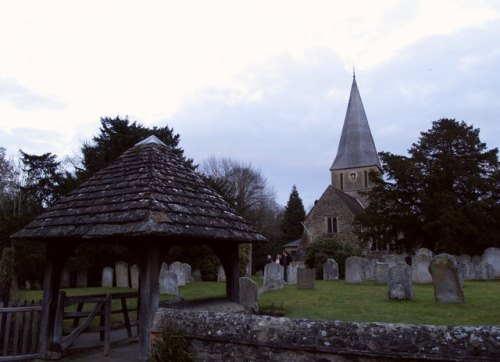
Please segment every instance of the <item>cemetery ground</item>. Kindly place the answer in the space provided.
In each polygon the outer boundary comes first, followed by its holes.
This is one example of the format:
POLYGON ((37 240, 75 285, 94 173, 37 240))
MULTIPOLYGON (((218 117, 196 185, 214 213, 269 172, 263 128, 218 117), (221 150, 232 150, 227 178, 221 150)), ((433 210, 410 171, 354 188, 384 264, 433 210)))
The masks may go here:
MULTIPOLYGON (((500 280, 488 281, 466 281, 464 287, 465 303, 457 304, 439 304, 434 301, 434 292, 432 284, 413 284, 415 300, 411 301, 392 301, 387 299, 387 286, 368 282, 357 284, 348 284, 344 281, 328 281, 316 280, 314 289, 297 289, 297 285, 287 285, 281 289, 264 291, 259 298, 261 311, 282 312, 287 317, 326 320, 420 324, 443 325, 500 325, 500 280)), ((225 295, 225 283, 215 282, 193 282, 179 288, 179 292, 187 300, 192 300, 210 297, 220 297, 225 295)), ((66 290, 67 295, 82 295, 135 291, 128 288, 71 288, 66 290)), ((42 291, 20 291, 13 297, 19 300, 41 300, 42 291)), ((160 300, 171 300, 177 297, 162 294, 160 300)), ((263 279, 254 279, 261 287, 263 279)), ((112 308, 118 308, 119 301, 113 301, 118 304, 112 308)), ((135 300, 130 307, 135 308, 135 300)), ((119 319, 119 315, 113 317, 119 319)))

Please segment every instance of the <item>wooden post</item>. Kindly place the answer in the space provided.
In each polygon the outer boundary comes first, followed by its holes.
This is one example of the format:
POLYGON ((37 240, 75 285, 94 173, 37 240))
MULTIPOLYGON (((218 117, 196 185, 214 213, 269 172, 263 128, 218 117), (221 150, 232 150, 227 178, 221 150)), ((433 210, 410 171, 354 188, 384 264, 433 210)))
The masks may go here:
POLYGON ((160 248, 157 241, 153 241, 146 245, 146 249, 141 256, 140 265, 139 299, 138 321, 140 354, 139 358, 142 360, 148 360, 149 356, 151 342, 149 329, 151 324, 152 319, 159 306, 159 293, 158 282, 160 267, 160 248))
POLYGON ((225 270, 226 278, 226 295, 229 300, 239 303, 239 278, 240 274, 239 249, 239 244, 233 244, 231 245, 225 245, 224 247, 216 246, 211 246, 217 255, 225 270))

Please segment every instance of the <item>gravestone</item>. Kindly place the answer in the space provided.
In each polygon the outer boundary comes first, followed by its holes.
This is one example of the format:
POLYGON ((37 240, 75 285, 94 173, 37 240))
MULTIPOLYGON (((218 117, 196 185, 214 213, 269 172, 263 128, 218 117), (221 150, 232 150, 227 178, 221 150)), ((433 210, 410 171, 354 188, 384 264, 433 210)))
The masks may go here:
POLYGON ((411 266, 412 276, 412 282, 420 284, 432 283, 432 277, 429 271, 429 267, 432 257, 427 253, 419 253, 421 254, 416 254, 412 256, 412 262, 411 266))
POLYGON ((485 261, 482 261, 475 265, 474 264, 475 275, 475 279, 478 280, 491 280, 495 279, 493 266, 485 261))
POLYGON ((380 259, 381 262, 386 263, 388 264, 389 268, 389 269, 394 266, 398 264, 403 261, 397 256, 392 254, 388 255, 383 255, 380 259))
POLYGON ((279 289, 283 288, 284 284, 284 267, 279 264, 273 263, 269 263, 265 265, 264 272, 264 281, 263 279, 265 289, 279 289))
POLYGON ((346 259, 345 264, 345 281, 348 283, 360 283, 366 280, 367 259, 355 256, 353 256, 346 259))
POLYGON ((104 267, 102 271, 102 274, 101 285, 104 289, 105 288, 113 287, 113 268, 111 267, 104 267))
POLYGON ((299 268, 297 272, 297 288, 300 289, 314 289, 315 285, 315 269, 313 268, 299 268))
POLYGON ((463 289, 464 283, 465 278, 468 271, 466 269, 466 265, 460 261, 459 262, 458 257, 455 257, 455 264, 457 268, 458 275, 461 288, 463 289))
POLYGON ((405 263, 401 262, 396 265, 389 268, 387 279, 388 292, 387 293, 388 299, 393 300, 413 300, 413 292, 411 280, 411 267, 405 263))
POLYGON ((193 280, 197 282, 202 281, 201 270, 199 269, 195 269, 192 274, 193 280))
POLYGON ((192 282, 192 269, 190 265, 186 263, 182 263, 181 266, 181 276, 184 280, 184 284, 187 284, 192 282))
POLYGON ((134 264, 130 266, 131 288, 138 289, 139 287, 139 277, 140 273, 138 264, 134 264))
POLYGON ((162 265, 159 276, 159 290, 161 294, 178 295, 178 274, 171 270, 169 270, 168 264, 162 262, 162 265))
POLYGON ((77 272, 76 281, 76 287, 79 288, 87 288, 88 286, 88 274, 87 270, 80 270, 77 272))
POLYGON ((430 250, 426 248, 420 248, 416 250, 415 251, 415 255, 426 255, 430 257, 432 259, 433 256, 434 258, 434 253, 430 250))
POLYGON ((124 261, 119 261, 115 263, 116 286, 118 287, 129 288, 130 286, 129 281, 128 264, 124 261))
POLYGON ((454 257, 448 254, 439 254, 432 259, 429 267, 429 271, 432 276, 432 281, 434 288, 435 301, 439 303, 460 303, 464 302, 464 295, 460 283, 457 266, 454 257))
POLYGON ((339 272, 338 263, 333 259, 327 259, 327 261, 323 264, 322 268, 323 272, 323 280, 338 280, 339 278, 339 272))
POLYGON ((60 286, 62 288, 69 288, 70 286, 71 277, 70 272, 67 268, 64 268, 61 273, 61 277, 60 286))
POLYGON ((226 277, 224 267, 221 265, 219 265, 217 275, 217 281, 220 282, 226 282, 226 277))
POLYGON ((482 260, 483 262, 482 256, 476 255, 472 257, 472 262, 474 265, 480 263, 482 260))
POLYGON ((31 282, 30 280, 26 280, 25 283, 25 288, 26 290, 30 290, 32 289, 31 282))
POLYGON ((366 259, 366 269, 365 280, 374 281, 375 279, 375 265, 377 261, 374 259, 366 259))
POLYGON ((388 276, 389 266, 387 263, 377 262, 374 269, 375 271, 375 283, 380 284, 387 284, 387 280, 388 276))
POLYGON ((177 261, 175 261, 170 265, 169 270, 177 274, 177 278, 178 286, 185 286, 185 279, 183 275, 182 263, 177 261))
POLYGON ((464 255, 461 255, 456 259, 463 264, 464 272, 464 279, 467 280, 473 280, 475 279, 475 275, 474 266, 472 262, 472 258, 468 255, 462 254, 464 255))
POLYGON ((494 273, 494 277, 499 277, 500 279, 500 248, 493 247, 489 247, 491 248, 488 248, 484 251, 482 259, 488 263, 493 267, 494 273))
POLYGON ((239 303, 246 309, 254 313, 258 313, 258 286, 251 278, 247 277, 239 277, 239 303))
POLYGON ((288 267, 287 270, 287 282, 289 285, 293 285, 297 283, 297 272, 299 267, 303 266, 303 263, 301 262, 291 262, 288 267))

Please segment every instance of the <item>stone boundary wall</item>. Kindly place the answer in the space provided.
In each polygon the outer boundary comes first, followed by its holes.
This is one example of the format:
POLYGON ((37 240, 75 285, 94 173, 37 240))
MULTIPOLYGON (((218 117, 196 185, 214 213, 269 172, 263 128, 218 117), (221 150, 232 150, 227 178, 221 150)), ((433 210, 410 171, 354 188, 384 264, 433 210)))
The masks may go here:
POLYGON ((182 330, 189 335, 198 359, 204 361, 220 361, 224 360, 243 361, 283 361, 355 361, 364 362, 394 360, 420 361, 500 361, 500 326, 471 327, 463 326, 454 327, 442 326, 326 321, 216 312, 196 312, 185 310, 160 308, 154 317, 152 332, 161 330, 166 327, 182 330))

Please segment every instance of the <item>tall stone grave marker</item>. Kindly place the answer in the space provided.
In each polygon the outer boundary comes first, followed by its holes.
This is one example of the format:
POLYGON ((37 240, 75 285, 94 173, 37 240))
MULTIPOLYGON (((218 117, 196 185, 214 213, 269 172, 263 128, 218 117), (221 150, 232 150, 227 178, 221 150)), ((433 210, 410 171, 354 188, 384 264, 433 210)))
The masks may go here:
POLYGON ((202 281, 202 279, 201 270, 199 269, 195 269, 192 273, 193 281, 198 281, 196 282, 202 281))
POLYGON ((226 277, 224 267, 221 265, 219 265, 218 270, 217 277, 217 281, 220 282, 226 282, 226 277))
POLYGON ((137 264, 133 264, 130 268, 131 283, 131 287, 135 289, 138 289, 139 287, 139 277, 140 273, 139 272, 139 268, 137 264))
POLYGON ((463 254, 458 257, 457 260, 462 263, 462 267, 464 268, 464 279, 467 280, 473 280, 475 279, 475 275, 474 266, 472 262, 472 258, 468 255, 463 254))
POLYGON ((258 312, 259 305, 258 304, 258 286, 251 278, 247 277, 240 277, 239 282, 240 304, 246 309, 256 313, 258 312))
POLYGON ((323 275, 323 280, 338 280, 339 278, 339 272, 338 263, 333 259, 327 259, 327 261, 322 265, 323 275))
POLYGON ((303 267, 303 263, 295 261, 290 263, 287 269, 287 282, 289 285, 293 285, 297 283, 297 274, 298 268, 303 267))
POLYGON ((493 266, 485 261, 482 261, 477 264, 474 265, 475 275, 476 280, 491 280, 495 279, 493 266))
POLYGON ((160 271, 159 280, 159 289, 160 293, 165 294, 174 295, 178 295, 178 274, 173 271, 169 269, 168 265, 166 263, 162 263, 162 267, 160 271))
POLYGON ((461 303, 465 301, 463 291, 460 283, 457 266, 454 257, 448 254, 439 254, 432 259, 429 267, 429 271, 432 276, 432 281, 434 288, 435 301, 439 303, 461 303))
MULTIPOLYGON (((264 281, 263 279, 265 289, 279 289, 283 288, 284 284, 284 267, 279 264, 273 263, 269 263, 265 265, 264 272, 264 281)), ((297 271, 300 272, 300 270, 297 271)))
POLYGON ((375 279, 375 265, 377 261, 374 259, 366 259, 366 269, 365 280, 374 281, 375 279))
POLYGON ((367 259, 355 256, 353 256, 346 259, 345 264, 345 281, 348 283, 360 283, 366 280, 367 259))
POLYGON ((434 253, 430 250, 426 248, 420 248, 415 251, 415 255, 426 255, 430 257, 432 259, 433 256, 434 258, 434 253))
POLYGON ((175 261, 170 265, 169 270, 177 274, 178 287, 179 286, 185 286, 185 279, 183 275, 182 264, 181 262, 175 261))
MULTIPOLYGON (((412 263, 411 267, 412 277, 412 282, 420 284, 432 283, 432 277, 429 271, 429 266, 432 259, 429 253, 419 253, 421 254, 416 254, 412 256, 412 263)), ((428 250, 427 248, 423 250, 428 250)))
POLYGON ((390 300, 413 300, 413 292, 411 280, 411 267, 405 263, 401 262, 396 265, 389 268, 387 280, 388 290, 387 295, 390 300))
POLYGON ((300 289, 314 289, 315 285, 315 269, 313 268, 299 268, 297 272, 297 288, 300 289))
POLYGON ((190 265, 186 263, 182 263, 181 266, 181 275, 184 280, 184 284, 187 284, 192 282, 192 269, 190 265))
POLYGON ((116 285, 118 287, 129 288, 130 286, 129 281, 128 264, 124 261, 119 261, 115 263, 116 285))
POLYGON ((381 262, 386 263, 388 264, 389 268, 389 269, 394 266, 398 264, 403 261, 397 256, 392 254, 388 254, 390 255, 383 255, 380 259, 381 262))
POLYGON ((389 266, 387 263, 377 262, 375 265, 375 283, 380 284, 387 284, 388 276, 389 266))
POLYGON ((485 261, 490 264, 493 268, 495 277, 500 277, 500 248, 492 247, 485 249, 483 256, 483 261, 485 261))
POLYGON ((104 267, 102 271, 102 275, 101 284, 102 287, 113 287, 113 268, 111 267, 104 267))

